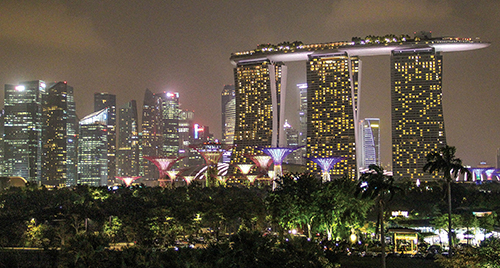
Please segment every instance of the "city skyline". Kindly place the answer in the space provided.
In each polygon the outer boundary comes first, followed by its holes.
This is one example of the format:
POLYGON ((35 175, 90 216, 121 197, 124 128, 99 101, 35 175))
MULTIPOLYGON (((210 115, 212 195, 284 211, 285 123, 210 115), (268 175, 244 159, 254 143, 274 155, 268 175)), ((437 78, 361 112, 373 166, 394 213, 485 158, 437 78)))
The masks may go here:
MULTIPOLYGON (((411 3, 391 5, 381 1, 363 2, 327 1, 309 4, 299 2, 264 5, 258 1, 251 4, 230 4, 186 2, 172 6, 153 1, 147 4, 139 3, 119 6, 111 3, 101 4, 91 3, 86 6, 78 3, 67 4, 63 1, 49 1, 43 5, 29 2, 11 2, 0 7, 5 17, 0 20, 0 46, 5 52, 0 59, 4 63, 0 70, 0 83, 11 84, 39 79, 46 81, 67 81, 74 89, 77 114, 81 117, 92 112, 91 93, 106 92, 117 95, 117 107, 133 99, 142 104, 144 90, 148 88, 155 92, 172 91, 181 93, 181 108, 195 110, 198 124, 210 126, 218 138, 222 138, 220 130, 220 93, 224 84, 234 84, 231 65, 228 61, 231 52, 254 48, 257 44, 299 40, 308 43, 342 40, 348 41, 355 36, 395 34, 410 34, 422 30, 432 30, 434 36, 480 37, 493 44, 490 48, 471 52, 451 53, 447 55, 443 68, 443 101, 447 143, 458 148, 457 154, 466 164, 476 166, 480 160, 495 165, 496 148, 500 147, 500 139, 491 134, 499 131, 496 105, 500 100, 495 92, 500 86, 495 76, 499 66, 498 32, 494 31, 495 14, 500 8, 492 1, 483 2, 481 6, 458 1, 411 3), (63 19, 35 25, 32 19, 54 11, 58 12, 63 19), (271 13, 278 7, 286 20, 270 24, 271 13), (236 23, 228 14, 239 13, 246 10, 236 23), (186 19, 181 17, 184 13, 199 14, 186 19), (126 22, 127 30, 114 22, 126 22), (364 6, 357 15, 354 6, 364 6), (24 31, 8 31, 22 26, 24 31), (382 11, 377 4, 388 8, 382 11)), ((387 66, 388 59, 376 58, 362 58, 364 66, 363 85, 366 102, 359 118, 380 117, 382 164, 387 165, 391 158, 390 147, 390 71, 376 65, 387 66)), ((294 101, 298 105, 298 93, 293 94, 292 85, 305 82, 303 63, 289 68, 288 108, 294 109, 294 101)), ((296 109, 287 111, 287 118, 293 127, 298 128, 296 109)))

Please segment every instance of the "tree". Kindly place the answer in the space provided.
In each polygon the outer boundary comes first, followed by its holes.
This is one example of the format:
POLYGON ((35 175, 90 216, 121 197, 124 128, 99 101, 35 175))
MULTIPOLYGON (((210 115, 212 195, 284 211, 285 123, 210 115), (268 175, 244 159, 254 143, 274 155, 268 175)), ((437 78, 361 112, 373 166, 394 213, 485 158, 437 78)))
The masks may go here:
POLYGON ((367 198, 375 201, 378 208, 378 216, 380 224, 381 243, 382 251, 382 267, 386 268, 385 255, 385 241, 384 218, 384 207, 385 203, 391 200, 398 189, 398 187, 394 185, 394 180, 392 176, 385 175, 382 167, 372 164, 370 164, 368 172, 364 173, 360 176, 360 180, 356 194, 361 196, 361 198, 367 198))
POLYGON ((462 165, 461 159, 455 157, 456 149, 454 146, 446 146, 441 148, 436 152, 429 153, 426 157, 427 162, 423 168, 424 173, 428 171, 431 174, 437 172, 443 172, 443 179, 447 187, 448 205, 448 232, 449 252, 449 256, 452 257, 452 214, 451 191, 451 184, 454 178, 457 178, 459 174, 467 174, 468 177, 472 177, 470 171, 462 165))

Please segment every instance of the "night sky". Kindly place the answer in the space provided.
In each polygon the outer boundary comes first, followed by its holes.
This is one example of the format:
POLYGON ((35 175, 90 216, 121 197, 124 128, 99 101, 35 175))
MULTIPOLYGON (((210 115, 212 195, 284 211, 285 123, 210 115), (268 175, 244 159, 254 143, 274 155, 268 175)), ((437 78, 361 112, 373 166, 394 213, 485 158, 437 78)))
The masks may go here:
MULTIPOLYGON (((93 111, 93 93, 106 92, 117 95, 118 107, 133 99, 142 107, 144 91, 148 88, 154 92, 179 91, 182 108, 195 111, 195 122, 207 126, 220 139, 220 94, 224 84, 234 84, 233 68, 229 61, 230 53, 254 49, 257 44, 299 40, 307 44, 350 40, 354 36, 364 37, 368 35, 405 34, 413 35, 413 31, 432 31, 434 36, 478 37, 493 44, 487 49, 444 54, 443 93, 445 125, 448 144, 457 147, 457 156, 463 159, 464 164, 475 166, 482 160, 495 167, 497 150, 500 146, 500 37, 499 24, 500 4, 498 0, 471 1, 407 0, 267 1, 263 0, 241 1, 167 1, 163 0, 113 1, 91 0, 44 1, 1 0, 0 8, 0 84, 15 84, 22 81, 41 79, 47 82, 64 80, 74 87, 78 116, 83 117, 93 111)), ((381 117, 382 139, 382 165, 387 166, 391 160, 390 145, 390 88, 389 57, 363 57, 361 117, 381 117)), ((292 125, 297 127, 298 94, 295 84, 305 82, 305 62, 289 64, 287 116, 292 125)), ((3 101, 3 89, 0 96, 3 101)))

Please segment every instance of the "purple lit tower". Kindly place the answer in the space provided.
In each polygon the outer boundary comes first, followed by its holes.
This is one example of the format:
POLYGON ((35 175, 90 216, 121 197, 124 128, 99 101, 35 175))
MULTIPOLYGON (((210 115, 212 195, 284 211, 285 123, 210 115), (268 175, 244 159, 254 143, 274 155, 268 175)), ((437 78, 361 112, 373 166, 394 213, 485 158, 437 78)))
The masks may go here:
MULTIPOLYGON (((160 176, 158 181, 159 181, 160 186, 164 186, 164 185, 167 180, 167 176, 169 176, 168 172, 177 161, 185 157, 186 156, 180 157, 172 156, 168 157, 152 156, 143 156, 143 158, 150 161, 155 164, 159 171, 160 176)), ((173 180, 170 181, 173 183, 173 180)))
POLYGON ((309 160, 313 161, 315 163, 321 168, 322 172, 322 182, 326 182, 331 180, 330 175, 330 171, 334 166, 336 164, 344 159, 343 157, 327 157, 323 158, 310 158, 309 160))
POLYGON ((298 148, 290 148, 276 147, 274 148, 267 148, 261 149, 264 153, 268 155, 272 158, 274 165, 273 188, 272 186, 273 191, 276 187, 276 181, 278 177, 282 176, 282 163, 286 156, 298 148))
POLYGON ((140 176, 136 176, 132 177, 114 177, 116 178, 123 181, 127 187, 131 186, 132 182, 142 177, 140 176))

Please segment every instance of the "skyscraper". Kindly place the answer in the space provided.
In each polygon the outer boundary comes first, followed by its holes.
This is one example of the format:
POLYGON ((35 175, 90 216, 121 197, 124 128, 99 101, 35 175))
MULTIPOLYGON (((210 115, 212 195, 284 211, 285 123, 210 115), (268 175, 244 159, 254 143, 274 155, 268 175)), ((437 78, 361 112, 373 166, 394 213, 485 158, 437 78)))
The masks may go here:
POLYGON ((23 82, 16 85, 5 85, 5 95, 4 107, 5 111, 4 130, 4 150, 5 176, 21 176, 30 182, 41 183, 41 173, 42 167, 41 163, 42 155, 42 100, 45 93, 46 85, 42 80, 35 80, 35 81, 23 82))
POLYGON ((222 127, 221 131, 223 143, 228 144, 232 144, 234 137, 235 112, 235 89, 234 85, 225 85, 222 92, 221 97, 221 123, 222 127))
POLYGON ((179 107, 179 92, 164 92, 158 97, 160 98, 163 133, 163 137, 162 156, 178 156, 179 150, 179 134, 178 130, 179 126, 179 118, 181 111, 179 107))
MULTIPOLYGON (((158 96, 153 93, 148 89, 146 89, 144 97, 142 119, 141 151, 141 156, 161 156, 162 154, 163 133, 160 100, 158 96)), ((149 180, 153 181, 158 180, 159 174, 155 165, 149 161, 141 158, 141 163, 143 180, 149 180)))
MULTIPOLYGON (((358 70, 359 60, 355 57, 350 57, 344 54, 334 54, 330 55, 311 56, 307 64, 307 94, 308 98, 307 119, 308 126, 307 133, 307 158, 344 157, 331 171, 332 176, 342 176, 346 174, 353 178, 357 177, 356 152, 355 137, 357 133, 356 126, 358 78, 358 70)), ((314 163, 308 162, 308 170, 319 174, 321 171, 314 163)))
POLYGON ((139 142, 138 121, 137 105, 135 100, 132 100, 119 110, 118 138, 119 136, 118 144, 117 167, 117 176, 128 177, 138 176, 140 173, 139 142))
POLYGON ((76 185, 77 173, 77 121, 73 91, 73 87, 69 86, 66 81, 50 85, 46 90, 46 94, 43 101, 43 119, 42 150, 43 154, 42 159, 42 184, 47 186, 60 187, 76 185))
POLYGON ((391 61, 391 89, 392 111, 392 140, 393 174, 395 178, 420 178, 429 179, 435 177, 421 170, 426 162, 426 155, 446 145, 444 121, 442 103, 442 55, 435 52, 435 48, 428 48, 398 49, 392 52, 391 61))
POLYGON ((250 163, 250 160, 243 156, 246 154, 255 154, 258 147, 280 146, 284 146, 286 141, 284 131, 282 127, 284 120, 284 103, 286 88, 286 84, 282 84, 282 77, 286 82, 286 66, 281 63, 276 63, 265 60, 258 60, 256 61, 238 63, 234 70, 235 80, 236 117, 234 141, 234 146, 232 156, 232 163, 250 163))
POLYGON ((108 184, 112 186, 115 182, 116 172, 116 95, 111 94, 107 93, 94 93, 94 112, 100 111, 103 109, 108 108, 107 125, 107 133, 108 151, 107 155, 108 161, 108 184))
POLYGON ((368 168, 370 164, 380 165, 380 128, 379 124, 380 120, 379 118, 366 118, 363 120, 361 120, 359 125, 362 145, 360 147, 361 151, 360 156, 360 168, 368 168))
POLYGON ((108 144, 107 140, 108 136, 107 132, 108 128, 108 108, 104 108, 81 119, 79 123, 79 135, 78 158, 78 175, 77 184, 96 186, 104 186, 108 184, 108 144))
MULTIPOLYGON (((283 127, 285 132, 286 140, 286 147, 296 149, 299 145, 299 140, 300 136, 298 130, 294 128, 285 120, 285 123, 283 127)), ((291 164, 302 164, 302 160, 303 158, 302 153, 300 150, 296 150, 292 152, 285 158, 285 159, 284 163, 291 164)))

